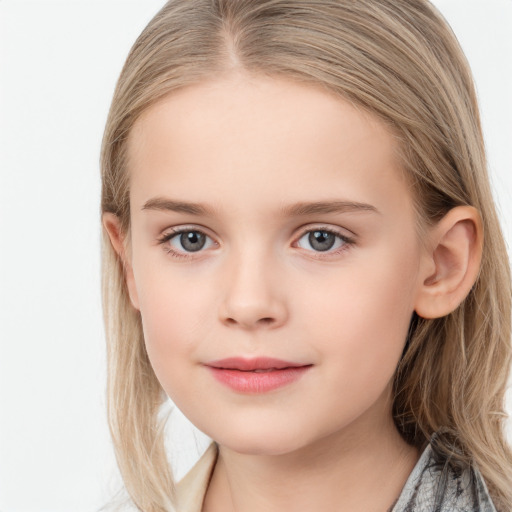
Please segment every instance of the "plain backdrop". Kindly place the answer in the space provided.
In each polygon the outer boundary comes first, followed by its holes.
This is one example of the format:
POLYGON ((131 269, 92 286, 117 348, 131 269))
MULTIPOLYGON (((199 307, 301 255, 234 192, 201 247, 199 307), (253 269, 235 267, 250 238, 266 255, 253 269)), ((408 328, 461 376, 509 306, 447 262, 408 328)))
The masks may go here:
MULTIPOLYGON (((101 137, 115 83, 132 42, 164 2, 152 0, 128 1, 40 1, 0 0, 0 512, 77 512, 98 510, 118 484, 105 415, 105 356, 100 303, 99 220, 99 151, 101 137)), ((472 65, 479 94, 493 185, 509 243, 512 237, 512 0, 438 0, 434 1, 452 25, 472 65)), ((177 476, 183 475, 209 441, 194 432, 178 413, 171 427, 178 441, 173 448, 177 476)))

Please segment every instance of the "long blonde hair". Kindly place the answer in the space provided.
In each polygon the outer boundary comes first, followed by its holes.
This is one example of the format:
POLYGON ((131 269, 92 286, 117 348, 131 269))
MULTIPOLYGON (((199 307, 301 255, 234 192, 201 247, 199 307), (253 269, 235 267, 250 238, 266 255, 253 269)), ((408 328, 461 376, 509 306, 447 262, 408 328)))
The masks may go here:
MULTIPOLYGON (((171 0, 158 12, 134 44, 119 78, 105 129, 101 157, 102 179, 102 212, 114 212, 126 233, 130 226, 129 181, 126 169, 126 141, 131 128, 142 112, 172 90, 210 79, 233 68, 273 76, 283 76, 324 87, 381 118, 399 139, 403 166, 411 179, 419 220, 433 224, 455 205, 473 205, 483 218, 484 236, 483 257, 479 277, 465 301, 451 315, 430 321, 414 316, 404 353, 395 374, 393 414, 399 431, 407 441, 421 449, 434 432, 440 431, 439 447, 454 464, 477 464, 499 510, 512 509, 512 455, 504 437, 504 397, 511 359, 510 330, 511 298, 508 258, 490 190, 477 101, 470 69, 453 33, 438 11, 426 0, 171 0)), ((104 232, 103 245, 103 282, 104 308, 108 345, 108 400, 109 422, 119 467, 131 499, 143 512, 173 511, 174 483, 165 453, 163 428, 158 415, 165 396, 146 355, 139 312, 130 305, 121 263, 104 232)))

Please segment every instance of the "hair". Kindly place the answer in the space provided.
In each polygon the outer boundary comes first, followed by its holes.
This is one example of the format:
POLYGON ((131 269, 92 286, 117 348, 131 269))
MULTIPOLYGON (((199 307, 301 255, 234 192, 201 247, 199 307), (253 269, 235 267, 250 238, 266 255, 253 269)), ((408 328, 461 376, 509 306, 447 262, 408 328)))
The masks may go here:
MULTIPOLYGON (((469 65, 451 29, 439 12, 426 0, 170 0, 155 16, 133 45, 117 83, 104 134, 101 157, 102 181, 101 211, 118 215, 123 232, 130 233, 129 175, 127 169, 127 138, 136 120, 150 106, 174 90, 212 79, 233 71, 287 78, 326 89, 377 117, 386 124, 399 142, 402 167, 410 181, 420 226, 433 225, 456 205, 472 205, 481 214, 484 236, 480 274, 466 299, 454 312, 442 318, 426 320, 414 314, 405 348, 394 377, 393 417, 400 433, 407 442, 422 449, 436 431, 440 451, 455 465, 477 465, 499 510, 512 508, 512 454, 505 438, 504 398, 511 359, 510 328, 511 300, 508 258, 491 193, 476 95, 469 65)), ((145 512, 173 511, 174 483, 165 450, 163 423, 158 416, 166 397, 152 369, 145 348, 140 315, 129 302, 122 263, 103 231, 103 297, 108 349, 108 402, 109 422, 118 464, 128 493, 137 507, 145 512)))

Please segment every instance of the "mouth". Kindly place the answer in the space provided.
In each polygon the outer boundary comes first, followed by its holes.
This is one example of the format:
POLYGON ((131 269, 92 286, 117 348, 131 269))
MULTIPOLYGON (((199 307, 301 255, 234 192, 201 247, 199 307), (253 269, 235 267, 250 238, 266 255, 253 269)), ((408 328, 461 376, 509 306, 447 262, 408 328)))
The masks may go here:
POLYGON ((229 358, 211 362, 206 364, 206 366, 217 380, 226 386, 239 393, 258 394, 271 391, 293 383, 300 379, 313 365, 286 361, 272 358, 261 357, 252 359, 240 358, 229 358))
POLYGON ((266 372, 291 368, 298 368, 312 365, 306 365, 299 363, 291 362, 273 358, 263 357, 253 358, 251 359, 234 357, 236 358, 228 358, 207 363, 207 366, 220 369, 244 371, 257 372, 266 372))

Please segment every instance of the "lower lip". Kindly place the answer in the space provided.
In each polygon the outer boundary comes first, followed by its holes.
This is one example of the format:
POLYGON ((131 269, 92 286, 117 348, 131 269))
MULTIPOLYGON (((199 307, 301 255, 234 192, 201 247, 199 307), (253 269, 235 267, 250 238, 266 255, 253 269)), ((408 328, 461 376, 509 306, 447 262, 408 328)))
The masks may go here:
POLYGON ((292 367, 261 372, 249 371, 243 371, 231 369, 225 369, 212 367, 208 367, 216 379, 233 390, 244 393, 263 393, 271 391, 295 382, 303 376, 311 367, 311 366, 292 367))

